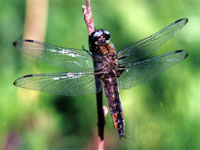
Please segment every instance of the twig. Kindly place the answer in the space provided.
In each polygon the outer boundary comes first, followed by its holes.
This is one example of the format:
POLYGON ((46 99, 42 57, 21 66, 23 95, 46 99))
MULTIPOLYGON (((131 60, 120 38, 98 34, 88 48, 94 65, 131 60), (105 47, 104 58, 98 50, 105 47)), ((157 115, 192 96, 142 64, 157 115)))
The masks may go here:
MULTIPOLYGON (((102 117, 102 113, 102 112, 97 113, 100 114, 101 114, 101 116, 97 118, 99 119, 98 122, 101 123, 103 123, 98 125, 99 127, 98 132, 101 132, 97 134, 99 135, 98 142, 98 150, 103 150, 104 148, 104 139, 101 139, 100 133, 101 135, 102 133, 102 138, 104 138, 104 132, 105 118, 108 112, 108 110, 104 105, 103 108, 103 109, 99 111, 102 111, 103 110, 104 117, 102 117), (102 120, 100 120, 101 117, 102 120), (99 129, 102 128, 102 130, 99 129)), ((100 107, 99 105, 99 108, 101 108, 103 107, 100 107)), ((102 106, 102 102, 101 105, 102 106)), ((96 106, 98 107, 98 105, 96 106)), ((98 99, 97 100, 98 102, 98 99)))
POLYGON ((95 31, 94 23, 92 13, 90 2, 90 0, 86 0, 86 6, 84 5, 82 5, 83 11, 82 11, 84 15, 84 19, 87 27, 88 28, 88 32, 89 36, 95 31))
POLYGON ((103 104, 102 93, 102 89, 100 92, 96 94, 97 104, 98 121, 98 150, 102 150, 104 146, 104 130, 105 120, 104 115, 103 104))
MULTIPOLYGON (((103 150, 104 148, 104 129, 105 121, 105 117, 107 113, 108 112, 106 107, 105 106, 103 107, 102 90, 100 92, 96 94, 97 104, 98 121, 98 150, 103 150)), ((88 31, 89 37, 95 30, 94 23, 92 13, 90 2, 90 0, 86 0, 86 6, 84 5, 82 6, 83 10, 84 18, 88 31)), ((96 85, 97 83, 99 84, 96 79, 96 85)), ((96 86, 97 88, 97 85, 96 86)), ((102 85, 101 86, 102 88, 102 85)))

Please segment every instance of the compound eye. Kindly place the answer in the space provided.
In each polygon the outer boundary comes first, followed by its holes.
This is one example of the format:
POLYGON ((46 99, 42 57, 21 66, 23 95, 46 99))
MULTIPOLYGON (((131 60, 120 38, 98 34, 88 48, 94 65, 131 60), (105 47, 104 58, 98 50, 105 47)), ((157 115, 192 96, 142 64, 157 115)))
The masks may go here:
POLYGON ((106 41, 110 40, 110 34, 105 34, 104 36, 106 41))
POLYGON ((110 33, 108 31, 104 31, 104 36, 106 40, 110 40, 110 33))
POLYGON ((100 30, 98 31, 96 31, 93 35, 94 38, 102 36, 103 32, 100 30))
POLYGON ((110 33, 109 32, 104 30, 104 33, 110 35, 110 33))

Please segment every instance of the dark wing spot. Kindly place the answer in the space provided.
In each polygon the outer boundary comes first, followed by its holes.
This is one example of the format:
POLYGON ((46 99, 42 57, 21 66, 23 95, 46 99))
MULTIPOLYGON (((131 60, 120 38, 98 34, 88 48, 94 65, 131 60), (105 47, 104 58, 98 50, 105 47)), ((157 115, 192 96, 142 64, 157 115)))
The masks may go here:
MULTIPOLYGON (((176 50, 175 53, 179 53, 183 52, 183 50, 176 50)), ((188 57, 189 53, 186 53, 184 57, 184 59, 188 57)))
POLYGON ((16 85, 16 81, 17 81, 16 79, 13 83, 13 85, 16 85))
POLYGON ((176 50, 175 53, 179 53, 184 51, 183 50, 176 50))
POLYGON ((34 40, 30 40, 28 39, 23 41, 30 42, 34 42, 34 40))
POLYGON ((13 42, 13 46, 16 47, 17 46, 17 42, 15 42, 17 41, 13 42))
POLYGON ((29 74, 31 75, 27 75, 23 76, 23 78, 30 77, 34 76, 32 75, 34 74, 29 74))
POLYGON ((33 77, 33 74, 29 74, 31 75, 26 75, 22 77, 19 78, 13 82, 13 86, 14 84, 16 87, 18 79, 30 77, 33 77))
POLYGON ((185 57, 184 58, 184 59, 188 57, 189 53, 186 53, 185 57))
POLYGON ((185 20, 184 26, 188 21, 188 18, 183 18, 181 19, 180 19, 174 22, 175 23, 177 23, 183 20, 185 20))
MULTIPOLYGON (((16 40, 13 44, 14 47, 17 47, 18 42, 16 40)), ((23 41, 28 42, 32 42, 33 44, 34 40, 30 40, 28 39, 23 41)))
MULTIPOLYGON (((179 53, 183 52, 183 50, 176 50, 175 53, 179 53)), ((189 53, 186 53, 184 57, 184 59, 188 57, 189 53)))
POLYGON ((177 20, 173 23, 177 23, 183 20, 184 19, 180 19, 178 20, 177 20))
POLYGON ((188 18, 184 18, 186 19, 185 24, 187 24, 188 20, 189 22, 188 18))

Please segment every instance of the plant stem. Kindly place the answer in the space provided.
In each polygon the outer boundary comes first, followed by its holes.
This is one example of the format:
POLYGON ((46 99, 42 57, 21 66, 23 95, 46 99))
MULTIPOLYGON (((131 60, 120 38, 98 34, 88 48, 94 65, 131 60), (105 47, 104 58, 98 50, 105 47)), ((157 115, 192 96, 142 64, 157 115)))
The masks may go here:
MULTIPOLYGON (((104 129, 105 121, 105 117, 107 113, 106 112, 108 111, 104 110, 107 108, 103 107, 103 106, 102 89, 100 92, 96 94, 97 105, 98 121, 98 150, 103 150, 104 148, 104 129)), ((83 10, 84 18, 88 31, 89 36, 91 36, 91 35, 95 30, 94 23, 93 19, 91 6, 90 4, 90 0, 86 0, 86 6, 84 5, 82 6, 83 10)), ((96 80, 96 84, 99 84, 99 81, 98 83, 96 79, 94 80, 96 80)), ((97 85, 96 86, 97 88, 97 85)), ((101 86, 102 88, 102 85, 101 86)))

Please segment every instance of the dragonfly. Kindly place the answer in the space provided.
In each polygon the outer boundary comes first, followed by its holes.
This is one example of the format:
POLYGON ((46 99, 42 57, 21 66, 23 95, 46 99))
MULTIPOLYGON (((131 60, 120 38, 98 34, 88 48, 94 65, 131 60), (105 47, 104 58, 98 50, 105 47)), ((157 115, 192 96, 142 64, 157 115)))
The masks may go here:
POLYGON ((13 84, 16 86, 28 89, 51 93, 61 95, 71 96, 87 94, 94 94, 101 91, 103 85, 114 127, 121 138, 125 137, 125 122, 119 93, 119 89, 128 89, 150 80, 157 75, 162 72, 187 58, 188 54, 185 50, 179 50, 173 51, 162 55, 148 58, 149 56, 170 39, 174 36, 174 34, 184 26, 188 22, 188 18, 182 18, 165 27, 154 34, 128 46, 118 51, 116 51, 114 46, 110 42, 110 34, 108 31, 101 29, 95 30, 89 37, 89 46, 90 50, 61 47, 32 40, 19 40, 14 42, 13 45, 22 52, 38 60, 55 66, 64 68, 71 71, 56 73, 32 74, 23 76, 15 80, 13 84))

